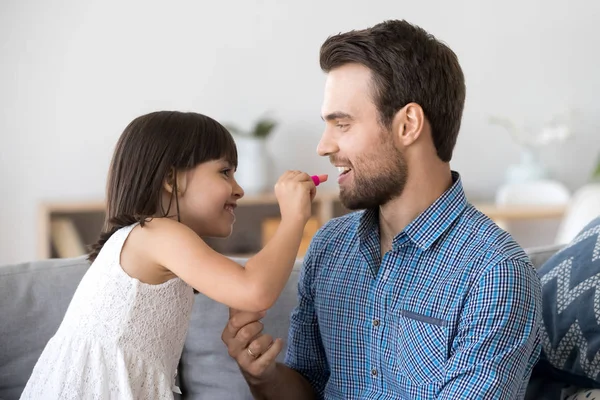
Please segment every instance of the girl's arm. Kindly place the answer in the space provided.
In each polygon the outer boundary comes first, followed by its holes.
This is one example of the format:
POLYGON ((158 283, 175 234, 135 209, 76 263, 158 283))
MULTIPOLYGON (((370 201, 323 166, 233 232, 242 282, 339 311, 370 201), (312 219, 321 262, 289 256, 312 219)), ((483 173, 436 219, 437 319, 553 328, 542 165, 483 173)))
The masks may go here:
POLYGON ((235 309, 250 311, 262 311, 271 307, 282 291, 291 273, 301 241, 305 225, 311 214, 311 202, 315 192, 314 184, 308 175, 303 174, 302 178, 290 179, 277 188, 282 218, 276 233, 263 249, 247 261, 245 268, 210 248, 198 235, 185 225, 166 218, 157 218, 147 223, 138 233, 151 262, 165 267, 200 292, 213 299, 235 309))
POLYGON ((295 221, 282 220, 276 233, 263 249, 247 261, 245 268, 214 250, 203 241, 198 235, 185 225, 168 219, 154 219, 145 225, 140 233, 143 235, 142 242, 146 243, 156 263, 165 267, 200 292, 213 299, 230 307, 248 311, 263 311, 272 306, 285 286, 294 264, 303 233, 305 222, 299 219, 295 221))

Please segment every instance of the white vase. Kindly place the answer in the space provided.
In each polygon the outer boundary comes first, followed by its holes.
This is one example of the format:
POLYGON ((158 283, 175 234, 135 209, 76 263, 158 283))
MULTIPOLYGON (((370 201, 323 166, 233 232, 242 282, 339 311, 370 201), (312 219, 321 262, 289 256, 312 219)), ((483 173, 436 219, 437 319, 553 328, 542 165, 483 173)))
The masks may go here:
POLYGON ((532 149, 526 148, 522 148, 520 163, 509 166, 506 172, 506 179, 507 183, 518 183, 534 181, 547 178, 548 174, 547 170, 539 160, 536 153, 532 149))
POLYGON ((271 189, 271 172, 272 161, 264 139, 240 136, 235 136, 238 154, 238 166, 235 175, 237 182, 244 190, 245 194, 252 195, 263 193, 271 189))

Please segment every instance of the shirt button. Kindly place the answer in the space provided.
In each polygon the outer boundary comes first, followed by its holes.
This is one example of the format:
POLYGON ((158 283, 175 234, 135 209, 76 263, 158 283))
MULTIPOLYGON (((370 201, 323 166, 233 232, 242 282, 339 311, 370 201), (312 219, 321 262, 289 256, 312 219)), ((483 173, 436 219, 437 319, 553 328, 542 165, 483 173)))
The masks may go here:
POLYGON ((375 377, 375 375, 376 377, 378 373, 376 369, 372 369, 371 371, 371 375, 375 377))
POLYGON ((380 321, 378 319, 374 319, 373 322, 373 326, 377 327, 378 326, 380 325, 380 321))

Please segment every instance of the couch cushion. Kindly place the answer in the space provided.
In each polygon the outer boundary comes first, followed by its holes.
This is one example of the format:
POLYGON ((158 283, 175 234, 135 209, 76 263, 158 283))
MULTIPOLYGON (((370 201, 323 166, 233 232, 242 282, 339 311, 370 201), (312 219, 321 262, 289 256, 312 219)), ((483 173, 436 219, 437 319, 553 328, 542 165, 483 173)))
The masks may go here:
POLYGON ((565 383, 583 387, 600 387, 600 381, 600 216, 587 225, 574 240, 548 260, 539 270, 542 283, 543 309, 542 343, 543 347, 540 365, 547 364, 553 368, 559 379, 563 379, 565 383))
MULTIPOLYGON (((185 399, 204 400, 237 399, 242 400, 253 399, 235 361, 229 357, 225 346, 221 339, 221 334, 228 321, 228 308, 223 305, 212 300, 199 293, 196 297, 188 333, 180 365, 179 375, 183 394, 185 399)), ((290 313, 297 303, 297 283, 302 261, 298 261, 284 290, 274 306, 268 312, 263 321, 264 325, 264 332, 284 340, 284 348, 277 359, 282 362, 285 356, 286 344, 290 313)), ((245 260, 235 260, 243 264, 245 260)))
MULTIPOLYGON (((0 267, 0 347, 0 400, 18 399, 44 347, 57 330, 79 283, 90 265, 84 257, 68 259, 54 259, 0 267)), ((234 360, 229 357, 225 346, 220 339, 221 333, 227 322, 228 308, 200 294, 196 297, 187 338, 179 370, 179 380, 184 399, 218 399, 233 398, 237 399, 252 398, 234 360)), ((289 324, 289 316, 296 303, 298 272, 302 262, 298 261, 285 290, 264 319, 265 331, 274 336, 286 340, 289 324)), ((285 348, 279 356, 280 361, 284 359, 285 348)), ((245 260, 235 259, 242 264, 245 260)))
POLYGON ((0 399, 7 400, 18 399, 46 343, 55 333, 59 326, 79 282, 90 265, 83 257, 70 259, 48 260, 0 267, 0 399))

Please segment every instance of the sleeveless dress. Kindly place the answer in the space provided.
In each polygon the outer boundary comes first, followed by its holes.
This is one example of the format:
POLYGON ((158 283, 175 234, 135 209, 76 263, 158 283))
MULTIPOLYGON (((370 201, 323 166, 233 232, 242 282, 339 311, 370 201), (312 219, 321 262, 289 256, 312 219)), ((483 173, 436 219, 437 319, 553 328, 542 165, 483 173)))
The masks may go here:
POLYGON ((194 299, 193 288, 180 279, 175 278, 158 285, 145 284, 127 275, 120 265, 121 248, 135 224, 120 229, 111 236, 80 282, 62 322, 55 335, 50 339, 37 362, 20 399, 173 399, 173 392, 181 393, 175 383, 178 363, 182 352, 194 299))

